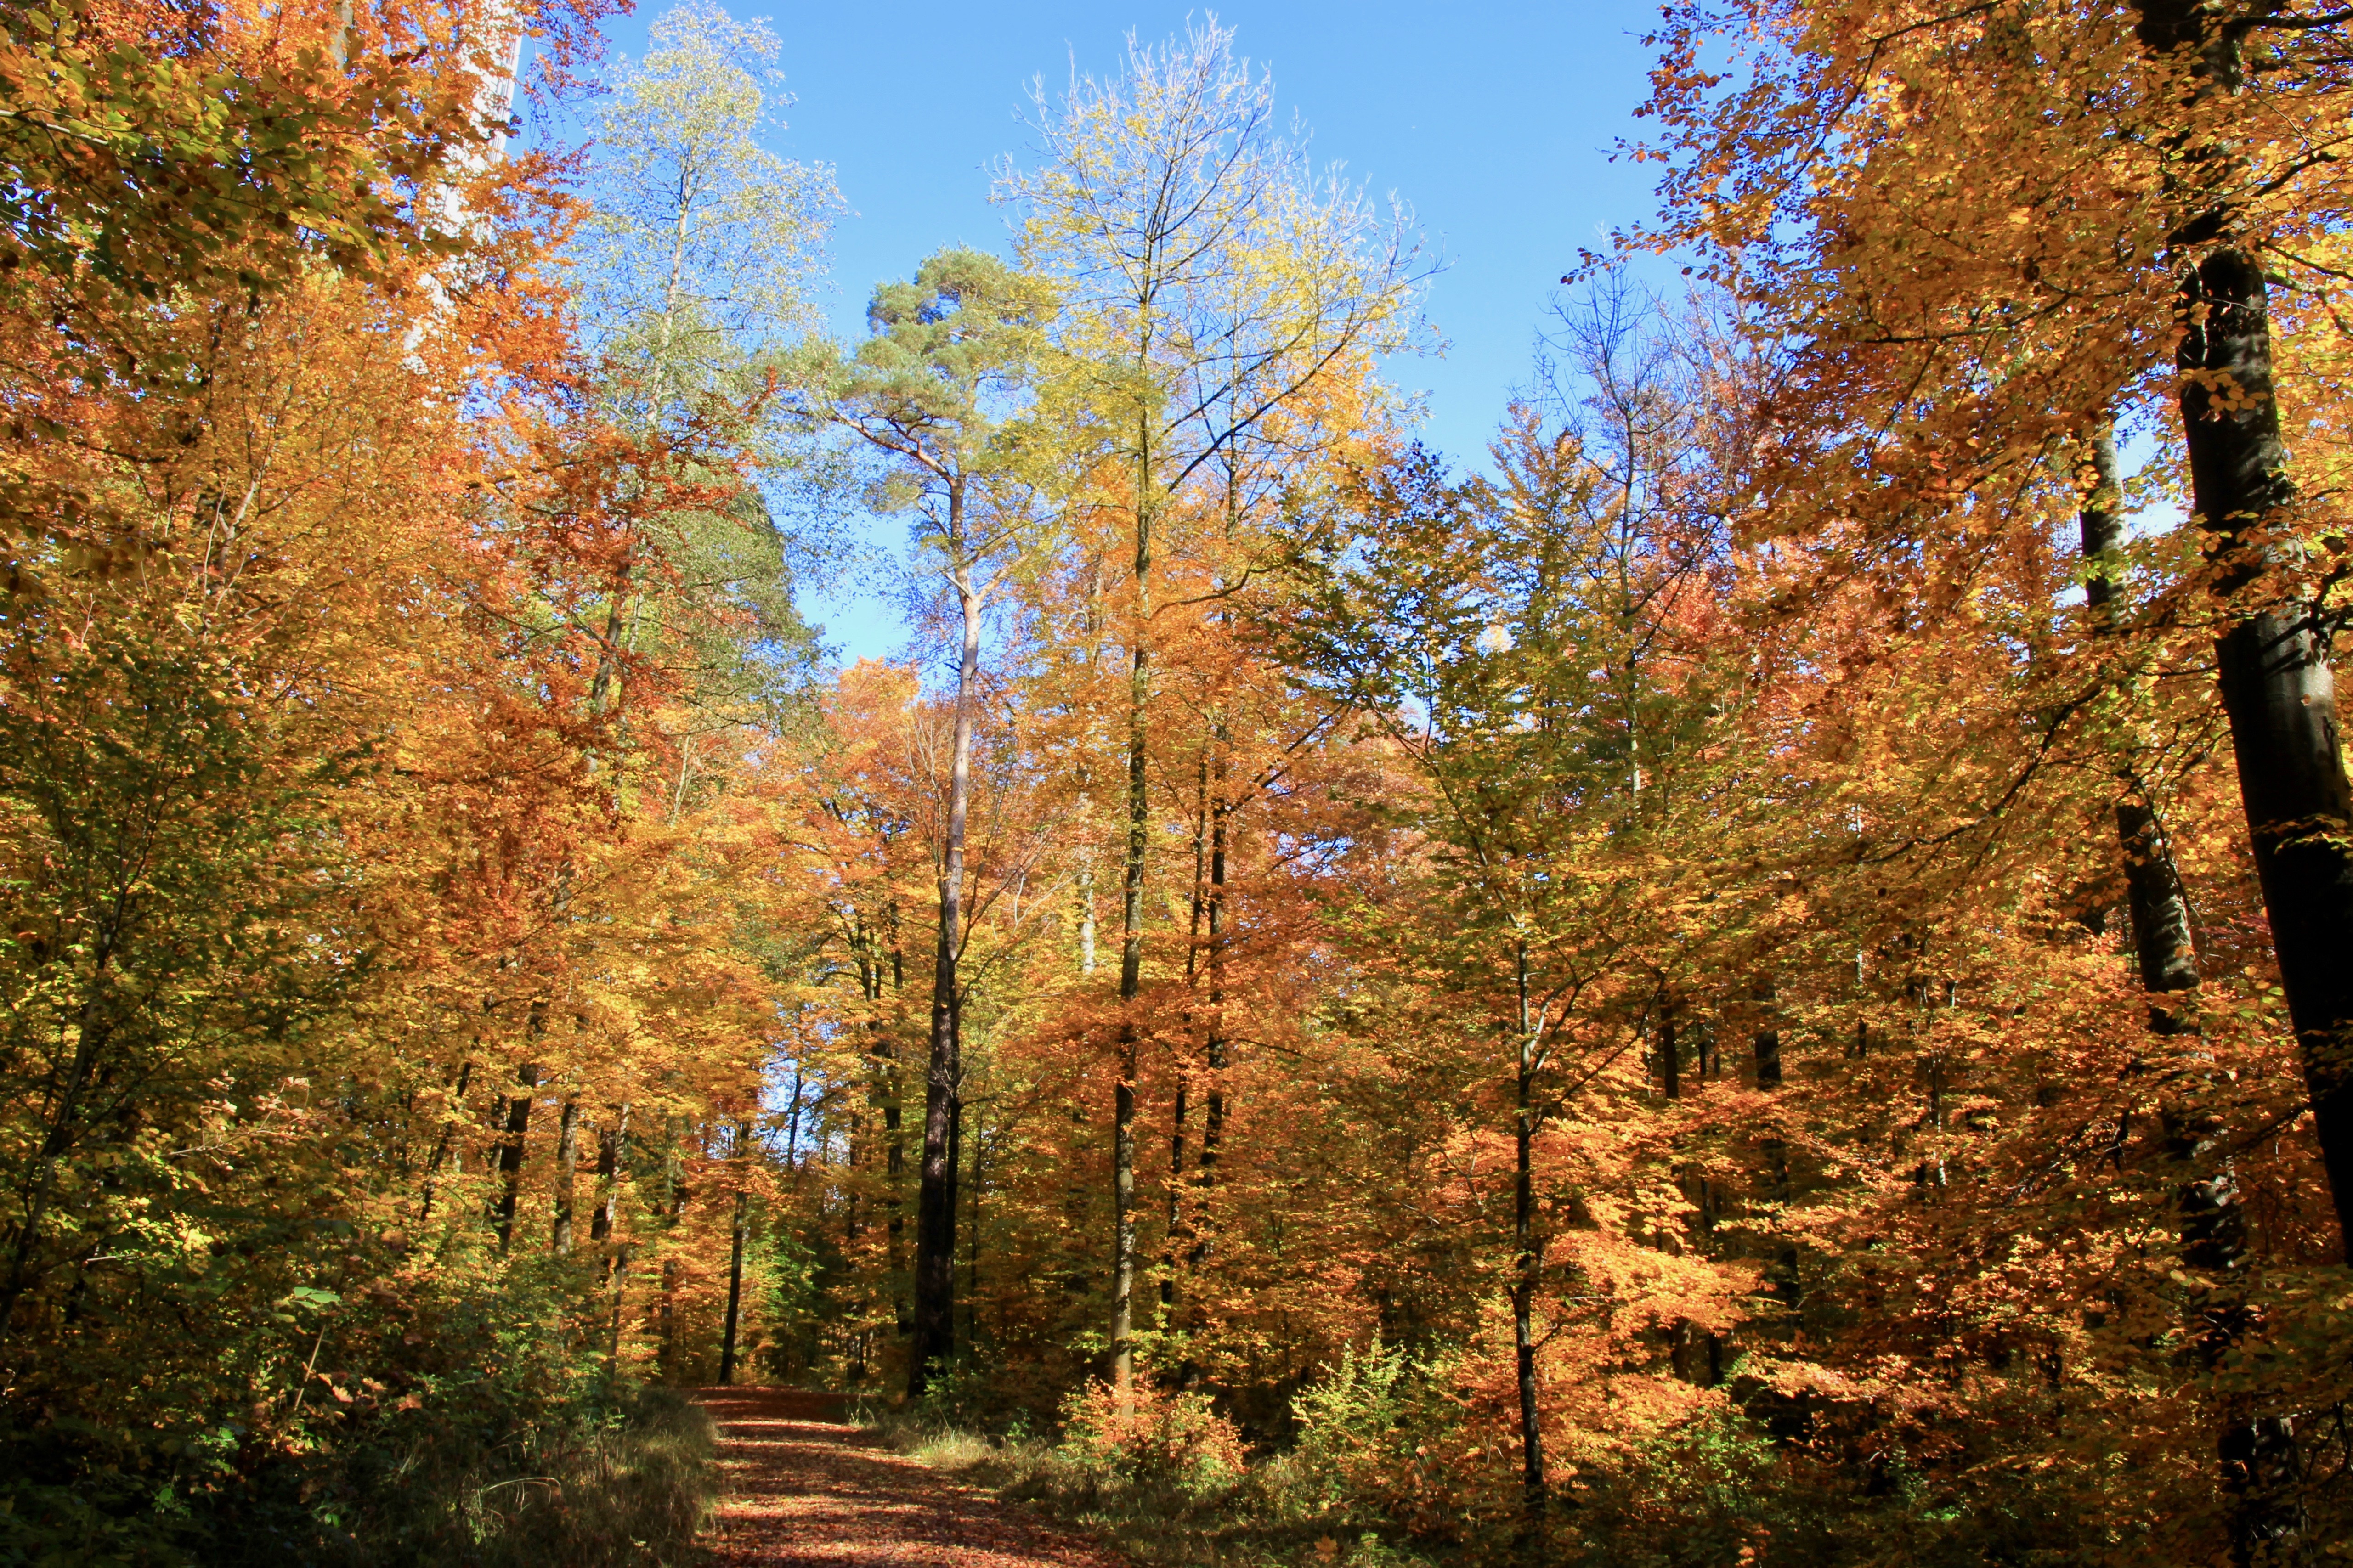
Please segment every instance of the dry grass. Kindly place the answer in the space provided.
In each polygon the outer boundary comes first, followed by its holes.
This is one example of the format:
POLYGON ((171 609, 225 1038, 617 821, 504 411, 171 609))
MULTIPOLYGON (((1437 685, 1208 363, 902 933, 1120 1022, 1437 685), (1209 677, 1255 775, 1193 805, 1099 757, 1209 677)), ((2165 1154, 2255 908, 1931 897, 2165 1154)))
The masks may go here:
POLYGON ((712 1423, 705 1413, 672 1390, 648 1389, 638 1396, 625 1423, 596 1433, 576 1446, 541 1456, 543 1475, 489 1484, 464 1493, 456 1505, 464 1533, 473 1544, 469 1561, 488 1568, 678 1568, 697 1559, 692 1541, 712 1516, 717 1490, 712 1423))
POLYGON ((932 1424, 892 1412, 875 1420, 886 1441, 900 1452, 1109 1542, 1144 1568, 1259 1568, 1294 1563, 1303 1568, 1419 1568, 1429 1561, 1313 1501, 1289 1455, 1253 1464, 1240 1476, 1203 1484, 1172 1477, 1138 1477, 1087 1462, 1064 1445, 1029 1437, 997 1438, 957 1426, 932 1424))

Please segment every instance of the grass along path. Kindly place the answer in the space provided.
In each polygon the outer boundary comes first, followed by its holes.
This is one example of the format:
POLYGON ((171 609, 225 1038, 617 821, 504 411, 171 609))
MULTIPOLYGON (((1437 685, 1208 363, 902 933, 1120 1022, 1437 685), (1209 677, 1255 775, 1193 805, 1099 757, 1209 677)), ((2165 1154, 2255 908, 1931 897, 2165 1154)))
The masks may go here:
POLYGON ((722 1495, 717 1520, 705 1543, 712 1568, 1124 1568, 1124 1558, 1032 1520, 939 1470, 886 1450, 875 1434, 849 1424, 840 1396, 796 1390, 713 1387, 693 1392, 718 1426, 722 1495))

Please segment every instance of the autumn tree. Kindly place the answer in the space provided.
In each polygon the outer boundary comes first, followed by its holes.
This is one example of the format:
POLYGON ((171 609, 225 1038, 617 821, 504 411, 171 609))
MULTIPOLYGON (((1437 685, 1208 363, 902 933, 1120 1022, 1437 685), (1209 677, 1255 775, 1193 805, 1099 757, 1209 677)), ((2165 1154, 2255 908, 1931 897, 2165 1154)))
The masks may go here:
MULTIPOLYGON (((1079 378, 1072 393, 1101 424, 1103 441, 1124 470, 1128 520, 1128 681, 1120 1000, 1131 1009, 1143 990, 1155 552, 1179 496, 1222 461, 1240 462, 1243 444, 1273 437, 1323 384, 1409 334, 1419 268, 1417 237, 1401 214, 1385 220, 1356 187, 1317 174, 1275 124, 1271 81, 1233 54, 1233 32, 1207 21, 1158 46, 1131 39, 1117 79, 1074 80, 1060 102, 1036 95, 1034 167, 1007 163, 998 184, 1022 213, 1021 258, 1064 290, 1059 347, 1079 378)), ((1142 1040, 1133 1018, 1120 1025, 1121 1077, 1114 1105, 1112 1360, 1114 1381, 1124 1388, 1133 1374, 1135 1056, 1142 1040)))
MULTIPOLYGON (((2136 398, 2179 397, 2189 506, 2207 550, 2203 580, 2246 809, 2326 1156, 2333 1173, 2349 1160, 2335 1039, 2347 1003, 2303 943, 2337 942, 2348 879, 2327 842, 2276 825, 2341 819, 2348 797, 2332 749, 2295 725, 2330 726, 2320 682, 2319 590, 2299 574, 2327 521, 2294 498, 2277 431, 2259 254, 2291 272, 2344 204, 2335 174, 2337 18, 2264 8, 2232 21, 2200 7, 2142 7, 2137 22, 2010 5, 1915 19, 1876 7, 1760 8, 1758 69, 1739 88, 1711 94, 1696 58, 1710 27, 1694 12, 1670 19, 1653 101, 1676 159, 1659 240, 1704 242, 1810 346, 1793 369, 1788 428, 1823 447, 1802 461, 1880 489, 1856 513, 1875 520, 1867 561, 1910 572, 1889 552, 1967 493, 1997 493, 2067 443, 2089 439, 2136 398), (1866 101, 1892 110, 1820 163, 1815 131, 1866 101), (2265 664, 2245 650, 2293 645, 2303 651, 2265 664), (1865 401, 1885 409, 1894 423, 1856 419, 1865 401), (1802 105, 1792 119, 1768 124, 1772 104, 1802 105), (1788 183, 1800 164, 1828 176, 1788 183), (2063 170, 2097 168, 2088 184, 2063 170), (2264 546, 2247 531, 2284 532, 2264 546)), ((1931 601, 1965 584, 1986 551, 2005 546, 1997 508, 1933 545, 1919 590, 1931 601)), ((1844 481, 1814 488, 1834 508, 1865 500, 1844 481)), ((1813 500, 1776 526, 1821 513, 1813 500)))
MULTIPOLYGON (((1425 451, 1367 480, 1356 501, 1356 526, 1335 537, 1287 632, 1302 665, 1335 688, 1410 763, 1421 784, 1409 820, 1432 841, 1431 927, 1393 934, 1459 979, 1471 1014, 1451 1026, 1495 1038, 1506 1057, 1512 1150, 1509 1288, 1522 1483, 1531 1531, 1539 1528, 1549 1487, 1536 1363, 1546 1249, 1538 1152, 1546 1122, 1644 1037, 1656 1036, 1667 1096, 1679 1096, 1673 1003, 1687 943, 1660 837, 1714 804, 1689 713, 1704 707, 1708 691, 1662 657, 1676 625, 1706 597, 1713 538, 1678 538, 1665 500, 1639 493, 1662 473, 1635 439, 1588 443, 1522 407, 1494 448, 1500 480, 1452 485, 1425 451)), ((1602 407, 1650 422, 1668 416, 1669 388, 1615 360, 1630 345, 1614 338, 1580 365, 1602 407)))

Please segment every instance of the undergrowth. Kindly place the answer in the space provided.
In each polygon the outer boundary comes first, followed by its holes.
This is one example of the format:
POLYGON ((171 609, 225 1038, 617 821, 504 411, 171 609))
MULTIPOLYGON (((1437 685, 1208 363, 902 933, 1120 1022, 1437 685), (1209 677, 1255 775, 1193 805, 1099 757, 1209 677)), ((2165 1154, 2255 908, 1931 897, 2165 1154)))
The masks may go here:
POLYGON ((257 1568, 295 1563, 316 1568, 678 1568, 695 1560, 692 1539, 711 1517, 717 1489, 714 1426, 706 1414, 673 1390, 624 1386, 521 1418, 493 1411, 489 1418, 405 1414, 364 1426, 334 1447, 263 1459, 236 1486, 220 1486, 187 1504, 132 1513, 102 1489, 44 1487, 22 1474, 0 1487, 0 1568, 151 1564, 157 1568, 257 1568))
POLYGON ((1981 1568, 1986 1563, 2054 1564, 2089 1562, 2083 1522, 2042 1508, 2027 1488, 1991 1475, 1968 1493, 1927 1486, 1894 1458, 1871 1470, 1838 1470, 1829 1432, 1811 1446, 1779 1440, 1758 1416, 1734 1402, 1654 1434, 1556 1458, 1551 1502, 1535 1521, 1525 1514, 1508 1452, 1449 1393, 1449 1365, 1417 1363, 1375 1341, 1291 1400, 1289 1427, 1253 1453, 1206 1394, 1139 1382, 1126 1409, 1100 1383, 1065 1399, 1052 1421, 1000 1404, 982 1378, 950 1377, 919 1404, 871 1412, 869 1418, 895 1449, 1112 1542, 1145 1568, 1461 1568, 1504 1562, 1538 1562, 1564 1568, 1704 1568, 1765 1561, 1834 1567, 1897 1563, 1915 1568, 1981 1568))
POLYGON ((993 1409, 984 1382, 963 1377, 942 1379, 918 1405, 870 1411, 868 1417, 894 1449, 1108 1541, 1146 1568, 1221 1568, 1293 1563, 1322 1568, 1419 1568, 1441 1560, 1424 1553, 1372 1479, 1387 1449, 1409 1439, 1424 1414, 1405 1384, 1405 1361, 1376 1344, 1367 1356, 1350 1360, 1295 1404, 1296 1439, 1282 1452, 1256 1458, 1205 1394, 1138 1384, 1127 1411, 1098 1383, 1066 1398, 1054 1433, 1033 1434, 1022 1414, 993 1409))
POLYGON ((330 1561, 359 1568, 456 1563, 480 1568, 673 1568, 694 1561, 692 1541, 711 1515, 716 1494, 715 1433, 709 1415, 674 1390, 647 1387, 516 1436, 501 1448, 472 1451, 454 1464, 423 1438, 383 1458, 363 1506, 351 1510, 330 1561))

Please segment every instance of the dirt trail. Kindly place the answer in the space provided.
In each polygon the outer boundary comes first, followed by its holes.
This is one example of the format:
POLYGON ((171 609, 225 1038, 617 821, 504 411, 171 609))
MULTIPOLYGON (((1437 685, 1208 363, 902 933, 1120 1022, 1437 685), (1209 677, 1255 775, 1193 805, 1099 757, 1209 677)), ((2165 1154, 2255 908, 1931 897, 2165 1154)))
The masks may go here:
POLYGON ((881 1448, 871 1435, 846 1423, 840 1396, 790 1390, 706 1387, 693 1395, 719 1425, 723 1492, 718 1520, 706 1542, 713 1568, 839 1568, 902 1565, 905 1568, 1124 1568, 1124 1561, 1103 1549, 1039 1525, 946 1475, 881 1448))

